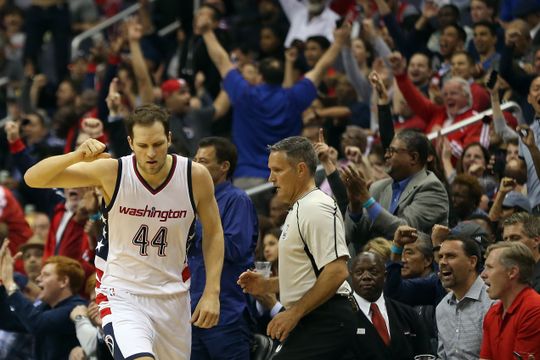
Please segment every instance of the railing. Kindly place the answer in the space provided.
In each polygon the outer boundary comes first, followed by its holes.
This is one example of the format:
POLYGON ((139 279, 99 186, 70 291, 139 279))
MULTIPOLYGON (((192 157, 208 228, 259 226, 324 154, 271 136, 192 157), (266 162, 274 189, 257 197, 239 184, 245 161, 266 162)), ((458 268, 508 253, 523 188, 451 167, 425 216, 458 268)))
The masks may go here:
MULTIPOLYGON (((72 60, 76 55, 78 49, 80 45, 84 40, 93 36, 107 28, 111 26, 124 19, 135 12, 139 10, 141 4, 137 3, 127 8, 113 16, 104 20, 95 26, 89 29, 74 37, 71 43, 71 52, 72 60)), ((154 0, 149 0, 150 2, 154 2, 154 0)))
MULTIPOLYGON (((492 109, 487 109, 489 110, 484 111, 450 126, 441 129, 441 135, 446 135, 456 131, 464 127, 483 120, 482 119, 486 116, 492 115, 492 109)), ((271 190, 274 186, 270 183, 266 183, 251 188, 246 190, 246 193, 250 196, 254 196, 260 193, 271 190)), ((512 101, 501 104, 501 109, 506 110, 514 108, 521 113, 521 108, 517 103, 512 101)), ((427 135, 429 140, 434 140, 439 136, 439 132, 434 132, 427 135)), ((320 164, 317 168, 317 172, 322 171, 323 168, 320 164)))
POLYGON ((157 33, 159 37, 163 37, 171 33, 177 29, 181 26, 181 22, 178 20, 177 20, 172 23, 164 27, 157 32, 157 33))
MULTIPOLYGON (((487 110, 482 112, 461 121, 457 123, 451 125, 440 130, 441 135, 446 135, 454 132, 462 128, 482 120, 484 117, 492 115, 493 112, 491 108, 487 110)), ((506 110, 512 108, 516 108, 520 114, 521 112, 521 107, 515 102, 512 101, 501 104, 501 109, 506 110)), ((429 140, 433 140, 437 138, 440 132, 433 132, 427 135, 429 140)))

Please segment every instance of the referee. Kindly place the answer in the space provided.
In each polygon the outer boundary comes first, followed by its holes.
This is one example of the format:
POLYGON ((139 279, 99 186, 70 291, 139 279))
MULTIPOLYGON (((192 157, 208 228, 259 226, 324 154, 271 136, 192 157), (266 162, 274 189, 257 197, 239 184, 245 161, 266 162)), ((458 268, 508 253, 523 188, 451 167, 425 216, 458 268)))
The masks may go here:
POLYGON ((335 201, 315 186, 314 175, 318 159, 311 143, 305 137, 289 137, 271 146, 268 164, 271 173, 269 179, 277 189, 277 197, 290 206, 279 243, 279 273, 281 278, 264 279, 260 274, 250 271, 241 274, 238 282, 245 292, 255 295, 267 293, 278 293, 285 310, 275 316, 268 326, 267 331, 269 336, 281 342, 274 359, 278 360, 291 359, 340 359, 354 336, 355 323, 353 311, 347 297, 352 292, 346 281, 348 275, 347 262, 349 255, 345 240, 343 219, 335 201))

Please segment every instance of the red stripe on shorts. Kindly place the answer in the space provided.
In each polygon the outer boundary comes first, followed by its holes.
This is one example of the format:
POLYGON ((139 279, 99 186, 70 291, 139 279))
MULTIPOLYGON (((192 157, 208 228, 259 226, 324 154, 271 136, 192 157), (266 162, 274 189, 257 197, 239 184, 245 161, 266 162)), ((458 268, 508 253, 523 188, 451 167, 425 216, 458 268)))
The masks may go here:
POLYGON ((182 272, 182 278, 183 282, 185 282, 190 279, 190 271, 188 266, 186 266, 182 272))

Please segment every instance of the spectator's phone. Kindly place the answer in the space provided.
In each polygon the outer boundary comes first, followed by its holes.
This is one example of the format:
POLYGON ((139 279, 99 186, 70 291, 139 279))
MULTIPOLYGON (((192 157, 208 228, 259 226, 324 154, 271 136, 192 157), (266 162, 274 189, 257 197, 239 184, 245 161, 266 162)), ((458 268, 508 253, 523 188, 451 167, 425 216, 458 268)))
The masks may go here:
POLYGON ((506 153, 504 152, 496 152, 495 155, 495 160, 493 165, 491 169, 491 173, 499 177, 503 177, 506 163, 506 153))
POLYGON ((511 179, 505 179, 503 180, 503 184, 504 186, 508 186, 515 187, 517 184, 515 179, 509 178, 511 179))
POLYGON ((492 89, 493 89, 496 83, 498 75, 498 73, 496 70, 492 70, 490 74, 489 78, 486 84, 487 88, 492 89))
POLYGON ((360 16, 361 14, 361 8, 357 6, 350 8, 347 12, 345 16, 344 21, 348 22, 350 24, 354 23, 360 16))
POLYGON ((357 6, 350 8, 345 15, 345 16, 337 20, 336 21, 336 27, 341 27, 345 22, 351 24, 353 24, 361 15, 361 7, 357 6))
POLYGON ((529 129, 523 129, 525 128, 519 130, 519 132, 520 136, 524 138, 527 137, 528 133, 529 133, 529 129))

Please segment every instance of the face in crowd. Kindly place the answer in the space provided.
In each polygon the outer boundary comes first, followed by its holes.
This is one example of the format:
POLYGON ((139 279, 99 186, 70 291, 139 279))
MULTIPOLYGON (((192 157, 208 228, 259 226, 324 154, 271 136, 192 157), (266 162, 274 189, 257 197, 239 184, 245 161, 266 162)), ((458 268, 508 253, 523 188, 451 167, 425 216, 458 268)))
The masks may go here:
POLYGON ((444 287, 455 291, 462 289, 466 286, 471 275, 476 273, 476 266, 479 259, 475 256, 468 256, 465 251, 462 241, 458 240, 445 240, 441 245, 439 253, 439 277, 443 286, 444 287))
POLYGON ((352 288, 356 293, 369 302, 376 302, 381 295, 384 287, 385 275, 386 273, 384 263, 378 255, 370 252, 363 252, 354 259, 350 273, 352 280, 352 288))

